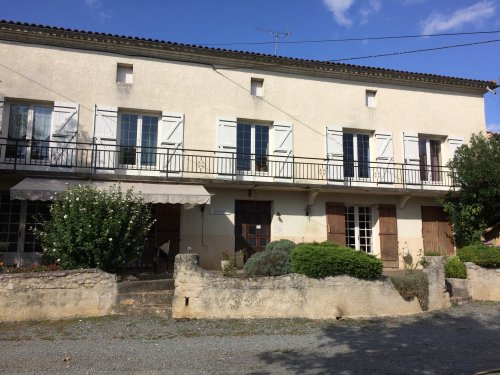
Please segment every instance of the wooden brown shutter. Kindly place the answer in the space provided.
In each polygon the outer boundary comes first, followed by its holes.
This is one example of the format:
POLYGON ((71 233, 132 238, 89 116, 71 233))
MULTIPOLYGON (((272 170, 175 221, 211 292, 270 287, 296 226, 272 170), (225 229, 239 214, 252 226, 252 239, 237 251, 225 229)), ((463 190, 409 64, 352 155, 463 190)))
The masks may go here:
POLYGON ((342 203, 326 203, 327 229, 327 240, 333 242, 343 245, 347 244, 346 243, 345 212, 345 205, 342 203))
POLYGON ((422 222, 422 234, 424 246, 424 252, 432 252, 448 254, 454 254, 453 232, 452 227, 444 210, 439 206, 421 206, 422 222))
POLYGON ((399 268, 398 241, 397 224, 396 205, 379 205, 379 229, 381 253, 381 259, 383 262, 385 268, 399 268))

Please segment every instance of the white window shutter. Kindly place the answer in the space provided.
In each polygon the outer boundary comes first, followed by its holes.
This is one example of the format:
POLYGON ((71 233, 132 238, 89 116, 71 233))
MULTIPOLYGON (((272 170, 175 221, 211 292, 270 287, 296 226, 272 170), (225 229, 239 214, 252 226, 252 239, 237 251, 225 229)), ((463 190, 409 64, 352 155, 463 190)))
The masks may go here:
POLYGON ((183 164, 184 132, 184 114, 182 113, 163 112, 159 128, 159 145, 160 149, 159 153, 160 161, 160 168, 162 171, 167 172, 169 176, 172 175, 180 176, 182 174, 183 164))
POLYGON ((55 102, 53 109, 51 121, 51 165, 61 167, 70 167, 74 165, 76 155, 75 146, 77 135, 79 111, 79 105, 76 103, 55 102))
POLYGON ((405 168, 404 174, 405 184, 420 184, 420 168, 419 145, 419 141, 418 134, 409 132, 403 132, 404 156, 404 163, 405 161, 404 170, 405 168))
POLYGON ((326 139, 327 161, 327 181, 344 180, 343 150, 343 132, 342 128, 326 127, 326 139))
POLYGON ((376 163, 377 161, 376 169, 378 173, 378 183, 394 183, 394 166, 393 164, 394 160, 393 137, 392 132, 388 131, 375 131, 376 147, 376 163))
POLYGON ((449 161, 453 161, 454 156, 457 149, 464 144, 464 138, 460 136, 449 136, 448 139, 449 160, 449 161))
POLYGON ((221 175, 234 175, 236 171, 236 162, 237 140, 237 119, 234 117, 218 118, 217 121, 217 173, 221 175))
POLYGON ((96 162, 95 168, 113 169, 115 168, 117 159, 117 137, 118 111, 116 107, 96 106, 94 136, 96 144, 96 154, 95 156, 96 162))
POLYGON ((288 180, 293 178, 293 171, 294 167, 293 160, 293 127, 291 123, 279 122, 274 122, 273 126, 274 136, 274 152, 273 150, 274 158, 274 175, 275 179, 284 179, 288 180))

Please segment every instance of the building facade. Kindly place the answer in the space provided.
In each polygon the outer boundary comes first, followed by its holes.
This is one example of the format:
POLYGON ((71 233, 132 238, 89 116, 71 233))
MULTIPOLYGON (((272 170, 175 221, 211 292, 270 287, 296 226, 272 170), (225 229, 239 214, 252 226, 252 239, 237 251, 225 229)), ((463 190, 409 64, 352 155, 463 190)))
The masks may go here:
POLYGON ((223 252, 244 249, 251 253, 263 249, 269 241, 285 238, 298 242, 332 240, 381 257, 386 267, 401 267, 400 255, 421 250, 453 252, 452 231, 436 199, 455 189, 452 172, 446 165, 456 149, 473 134, 486 131, 483 98, 487 86, 496 87, 495 82, 473 80, 273 56, 9 22, 0 22, 0 109, 1 150, 0 155, 0 251, 8 262, 35 261, 41 249, 29 228, 36 227, 37 213, 46 213, 50 192, 78 182, 109 184, 117 181, 137 186, 153 205, 158 222, 152 240, 157 246, 169 240, 172 258, 177 252, 198 252, 203 268, 217 268, 223 252))

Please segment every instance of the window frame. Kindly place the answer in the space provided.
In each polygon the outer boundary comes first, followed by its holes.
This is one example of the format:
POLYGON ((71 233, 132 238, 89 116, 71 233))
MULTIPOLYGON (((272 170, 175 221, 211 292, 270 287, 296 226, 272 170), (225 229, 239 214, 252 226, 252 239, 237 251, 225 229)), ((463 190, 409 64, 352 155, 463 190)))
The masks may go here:
POLYGON ((344 209, 345 227, 345 240, 346 246, 350 247, 357 251, 363 251, 369 254, 375 254, 374 243, 374 211, 371 206, 353 205, 346 204, 344 209), (369 220, 363 221, 368 224, 363 228, 360 224, 360 213, 361 209, 366 210, 369 216, 369 220), (362 237, 369 240, 362 244, 361 241, 362 237), (349 230, 353 230, 353 236, 350 235, 349 230), (362 236, 362 231, 364 231, 366 235, 362 236), (348 225, 352 222, 353 226, 348 225), (367 237, 368 230, 370 234, 367 237), (352 215, 353 220, 350 219, 352 215))
POLYGON ((263 85, 264 83, 264 79, 255 77, 251 77, 250 88, 250 94, 253 96, 259 97, 263 97, 264 93, 264 89, 263 85))
POLYGON ((353 178, 357 180, 369 180, 372 174, 371 172, 372 146, 372 133, 365 131, 361 131, 354 129, 343 129, 342 133, 343 141, 343 174, 344 178, 353 178), (367 160, 360 161, 359 157, 360 145, 358 138, 366 136, 366 142, 360 143, 368 146, 364 149, 366 153, 367 160), (348 160, 346 150, 346 136, 350 135, 352 136, 352 160, 348 160))
POLYGON ((39 161, 36 163, 45 164, 49 163, 50 157, 50 145, 52 133, 52 126, 54 107, 54 102, 14 100, 12 101, 7 101, 5 105, 6 109, 4 115, 6 122, 6 144, 4 154, 4 158, 8 160, 13 160, 20 159, 25 160, 26 164, 30 164, 32 159, 39 161), (28 107, 25 134, 25 138, 11 138, 11 115, 13 106, 24 106, 28 107), (48 125, 48 130, 47 139, 36 139, 34 133, 36 126, 36 108, 50 109, 48 125), (14 150, 14 155, 11 154, 12 147, 14 150), (35 152, 41 153, 39 157, 35 152))
POLYGON ((236 139, 236 171, 238 174, 267 175, 270 171, 270 166, 269 162, 271 139, 271 125, 261 122, 242 120, 237 120, 236 139), (243 153, 239 151, 240 147, 240 126, 250 126, 250 153, 243 153), (267 129, 267 147, 266 152, 257 154, 256 150, 257 146, 257 127, 267 129), (263 158, 259 163, 257 158, 263 158), (243 164, 244 168, 239 167, 243 164))
POLYGON ((437 137, 422 135, 418 135, 419 160, 420 180, 426 182, 440 182, 442 179, 441 173, 442 159, 443 140, 437 137), (433 158, 433 151, 438 144, 439 148, 436 163, 434 163, 435 158, 433 158), (422 152, 425 146, 425 154, 422 152))
POLYGON ((155 112, 146 112, 123 110, 118 110, 117 115, 117 129, 118 163, 117 163, 120 168, 136 169, 155 169, 159 164, 158 156, 160 124, 162 116, 155 112), (135 145, 123 144, 122 139, 123 134, 122 123, 124 115, 129 116, 137 116, 135 145), (157 119, 156 126, 156 144, 153 146, 143 146, 144 124, 144 117, 153 117, 157 119), (135 153, 134 163, 123 163, 124 152, 126 147, 134 150, 129 151, 135 153), (144 162, 143 156, 152 154, 154 162, 144 162), (147 147, 150 152, 144 153, 142 149, 143 147, 147 147))

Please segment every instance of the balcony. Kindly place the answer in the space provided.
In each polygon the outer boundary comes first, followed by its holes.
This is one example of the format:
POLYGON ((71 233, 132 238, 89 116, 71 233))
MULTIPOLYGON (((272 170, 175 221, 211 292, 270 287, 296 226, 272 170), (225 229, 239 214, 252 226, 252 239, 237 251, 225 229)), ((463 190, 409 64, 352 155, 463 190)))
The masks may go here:
POLYGON ((391 163, 346 161, 339 159, 326 159, 289 156, 260 155, 188 149, 154 147, 150 148, 109 144, 69 142, 12 140, 0 139, 0 170, 31 173, 64 174, 73 174, 152 177, 171 180, 187 179, 194 180, 227 180, 237 182, 256 182, 320 187, 333 186, 402 189, 448 190, 457 188, 452 171, 449 167, 391 163))

